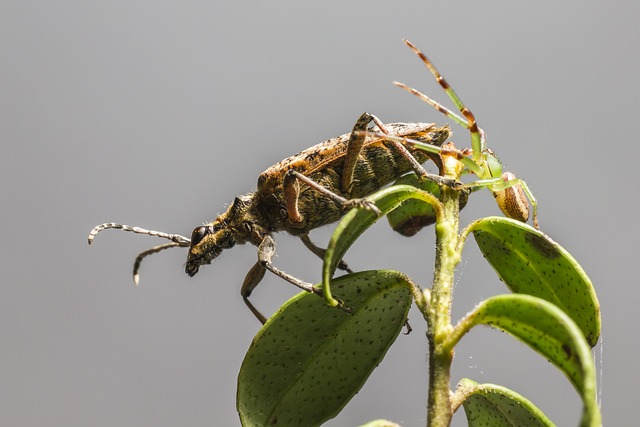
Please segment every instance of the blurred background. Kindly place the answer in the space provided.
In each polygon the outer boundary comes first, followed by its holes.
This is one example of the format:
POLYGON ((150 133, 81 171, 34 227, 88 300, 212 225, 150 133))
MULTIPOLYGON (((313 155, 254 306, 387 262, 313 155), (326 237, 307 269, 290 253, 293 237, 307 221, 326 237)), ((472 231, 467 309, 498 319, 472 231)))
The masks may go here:
MULTIPOLYGON (((234 197, 254 190, 258 174, 279 160, 326 139, 348 132, 364 110, 386 121, 452 122, 390 82, 400 80, 449 105, 448 98, 401 39, 405 36, 427 53, 472 111, 507 168, 526 180, 539 200, 541 228, 580 261, 594 283, 602 306, 604 336, 596 350, 604 421, 609 425, 623 425, 635 415, 638 345, 635 322, 638 300, 635 170, 639 161, 636 126, 639 107, 638 5, 632 1, 340 2, 101 1, 5 1, 0 4, 0 173, 2 208, 0 255, 0 424, 6 426, 239 426, 235 405, 236 377, 244 355, 260 325, 244 305, 238 292, 245 274, 256 260, 256 248, 248 245, 228 250, 193 279, 184 274, 185 249, 172 249, 144 260, 139 288, 132 284, 131 267, 137 253, 159 243, 158 239, 107 230, 87 247, 87 233, 98 223, 113 221, 185 235, 225 210, 234 197)), ((457 346, 451 387, 462 377, 508 386, 529 398, 560 426, 577 426, 582 404, 564 375, 529 348, 499 331, 477 328, 457 346)), ((362 390, 328 426, 356 426, 381 416, 410 427, 426 424, 426 343, 423 319, 412 309, 413 334, 400 337, 362 390)), ((410 239, 394 234, 382 220, 351 249, 346 258, 353 269, 391 268, 403 271, 425 286, 430 285, 434 240, 431 228, 410 239)), ((466 247, 455 290, 454 319, 460 318, 482 299, 506 291, 470 239, 466 247)), ((276 266, 307 281, 318 282, 322 264, 293 237, 279 233, 276 266)), ((251 298, 264 313, 272 313, 297 290, 269 274, 251 298)), ((499 212, 489 191, 476 193, 463 213, 463 223, 499 212)), ((458 147, 468 145, 468 132, 452 123, 458 147)), ((315 243, 326 246, 332 226, 312 233, 315 243)), ((456 426, 467 425, 462 410, 453 418, 456 426)))

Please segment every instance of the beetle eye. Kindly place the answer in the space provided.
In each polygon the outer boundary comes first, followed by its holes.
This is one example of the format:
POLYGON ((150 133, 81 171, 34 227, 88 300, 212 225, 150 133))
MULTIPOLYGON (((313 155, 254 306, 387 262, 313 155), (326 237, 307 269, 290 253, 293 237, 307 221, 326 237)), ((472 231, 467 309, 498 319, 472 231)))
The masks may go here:
POLYGON ((196 245, 210 232, 210 228, 206 226, 201 226, 194 229, 191 236, 191 244, 192 246, 196 245))

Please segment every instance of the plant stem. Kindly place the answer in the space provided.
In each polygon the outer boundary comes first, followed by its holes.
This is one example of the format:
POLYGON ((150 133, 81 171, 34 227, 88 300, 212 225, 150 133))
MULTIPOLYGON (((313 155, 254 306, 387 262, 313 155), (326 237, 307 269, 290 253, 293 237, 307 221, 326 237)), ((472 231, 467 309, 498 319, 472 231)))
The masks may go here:
POLYGON ((429 379, 427 427, 440 427, 449 426, 453 414, 451 406, 450 393, 450 369, 453 358, 453 349, 443 345, 453 328, 451 321, 451 313, 452 293, 454 281, 454 270, 460 260, 460 253, 458 249, 459 207, 459 192, 446 187, 442 189, 443 216, 436 222, 436 254, 434 276, 431 292, 431 300, 430 309, 427 315, 428 323, 427 335, 429 343, 429 379))

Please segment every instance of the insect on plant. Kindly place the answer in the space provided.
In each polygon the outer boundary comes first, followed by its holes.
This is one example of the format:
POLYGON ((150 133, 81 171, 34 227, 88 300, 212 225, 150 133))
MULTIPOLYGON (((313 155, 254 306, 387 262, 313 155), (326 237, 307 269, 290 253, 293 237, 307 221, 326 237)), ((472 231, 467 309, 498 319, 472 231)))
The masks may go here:
MULTIPOLYGON (((194 276, 202 265, 208 264, 225 249, 249 242, 258 247, 258 261, 247 274, 241 289, 242 300, 263 324, 267 319, 247 299, 268 270, 305 291, 321 294, 320 290, 276 268, 271 261, 276 248, 272 233, 284 231, 299 237, 310 251, 322 258, 326 251, 311 242, 308 233, 315 228, 335 222, 350 208, 364 208, 379 213, 375 205, 366 200, 367 196, 412 170, 421 178, 459 190, 489 188, 494 194, 501 209, 507 216, 526 222, 529 215, 527 197, 532 204, 534 223, 537 229, 537 204, 526 183, 507 172, 503 173, 500 162, 486 145, 484 132, 477 126, 474 116, 464 105, 424 54, 409 42, 404 41, 424 62, 464 117, 460 116, 418 91, 400 83, 395 84, 417 96, 471 132, 472 149, 458 150, 450 143, 442 147, 450 135, 449 128, 423 123, 398 123, 384 124, 375 116, 364 112, 356 122, 351 133, 330 139, 283 160, 265 171, 258 178, 257 190, 247 195, 236 197, 227 210, 213 221, 194 229, 190 238, 116 223, 106 223, 97 226, 89 233, 89 245, 98 233, 106 229, 113 228, 167 239, 172 242, 153 247, 139 254, 134 263, 134 282, 138 284, 140 263, 145 257, 171 247, 190 247, 184 271, 190 276, 194 276), (481 179, 466 184, 426 172, 421 164, 431 158, 442 173, 441 154, 454 155, 466 168, 466 173, 476 174, 481 179), (366 129, 371 120, 375 124, 374 128, 366 129)), ((345 263, 341 262, 338 268, 352 272, 345 263)))
MULTIPOLYGON (((404 41, 423 62, 455 105, 452 112, 413 88, 395 83, 469 130, 470 148, 458 149, 450 142, 443 144, 413 140, 407 133, 354 129, 350 138, 365 137, 377 141, 395 141, 415 153, 422 151, 440 159, 439 174, 452 181, 443 186, 428 182, 417 184, 411 172, 399 177, 395 184, 366 196, 387 217, 392 228, 404 235, 412 235, 424 226, 434 223, 435 251, 432 267, 421 251, 408 254, 424 275, 431 276, 430 286, 423 286, 399 270, 375 269, 333 278, 336 269, 350 248, 381 215, 362 209, 354 209, 344 215, 326 246, 321 285, 324 301, 304 292, 293 297, 274 314, 253 340, 238 375, 237 406, 243 425, 319 425, 336 416, 359 390, 397 338, 413 305, 425 320, 428 355, 427 426, 449 426, 456 411, 463 407, 470 425, 552 425, 551 421, 531 402, 513 390, 491 384, 480 384, 464 378, 452 389, 452 369, 456 347, 475 326, 488 326, 501 330, 529 345, 565 374, 584 401, 581 426, 602 425, 596 395, 596 376, 590 351, 600 336, 599 302, 588 276, 566 250, 538 229, 537 203, 525 182, 504 171, 495 154, 486 147, 486 137, 473 116, 425 55, 410 43, 404 41), (488 297, 456 322, 452 312, 456 274, 471 236, 484 257, 511 293, 488 297), (485 188, 492 191, 499 206, 509 219, 492 216, 477 219, 461 227, 459 213, 471 192, 485 188), (349 316, 329 308, 342 304, 332 296, 332 287, 352 310, 349 316), (533 227, 525 224, 533 210, 533 227)), ((366 425, 397 425, 382 419, 366 425)), ((497 356, 510 356, 496 347, 497 356)))
MULTIPOLYGON (((403 144, 405 138, 423 144, 436 147, 442 145, 450 135, 449 128, 423 123, 398 123, 384 124, 375 116, 364 112, 357 121, 351 133, 330 139, 286 159, 269 168, 259 176, 257 190, 247 195, 236 197, 227 210, 211 222, 195 228, 190 238, 116 223, 106 223, 97 226, 89 233, 89 245, 98 233, 106 229, 113 228, 167 239, 172 242, 153 247, 139 254, 134 263, 134 283, 138 283, 140 262, 147 256, 172 247, 190 247, 184 271, 190 276, 194 276, 202 265, 208 264, 225 249, 249 242, 258 247, 258 261, 247 274, 240 291, 246 305, 263 324, 267 320, 247 299, 268 270, 307 292, 322 293, 309 283, 304 282, 276 268, 271 261, 276 248, 272 233, 284 231, 299 237, 307 248, 319 257, 324 257, 325 250, 312 243, 308 235, 310 230, 337 221, 349 208, 358 207, 379 212, 375 205, 363 198, 412 170, 422 177, 442 185, 456 186, 458 182, 427 173, 421 165, 430 158, 440 167, 441 163, 439 156, 403 144), (369 136, 364 133, 375 131, 384 136, 369 136), (367 131, 367 126, 372 120, 377 126, 367 131), (399 140, 386 139, 387 135, 397 136, 399 140)), ((338 268, 352 272, 343 261, 338 268)))

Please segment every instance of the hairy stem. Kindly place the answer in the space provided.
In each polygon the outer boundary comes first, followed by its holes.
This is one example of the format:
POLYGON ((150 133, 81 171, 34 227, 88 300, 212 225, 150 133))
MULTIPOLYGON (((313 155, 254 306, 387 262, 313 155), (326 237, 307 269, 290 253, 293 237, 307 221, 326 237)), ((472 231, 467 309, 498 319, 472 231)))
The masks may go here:
POLYGON ((454 279, 454 270, 460 260, 460 253, 458 249, 459 205, 459 192, 448 188, 443 188, 442 194, 443 214, 436 223, 436 254, 434 275, 431 293, 431 302, 427 316, 428 320, 429 363, 428 419, 427 427, 441 427, 449 425, 453 414, 450 396, 450 369, 453 358, 453 349, 445 345, 447 339, 453 328, 451 321, 451 308, 454 279))

